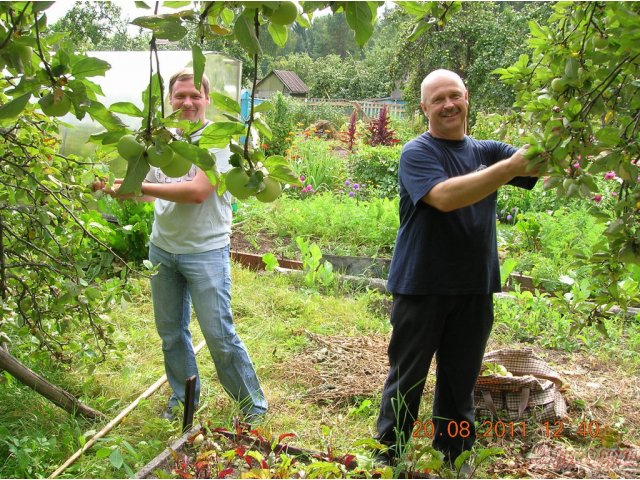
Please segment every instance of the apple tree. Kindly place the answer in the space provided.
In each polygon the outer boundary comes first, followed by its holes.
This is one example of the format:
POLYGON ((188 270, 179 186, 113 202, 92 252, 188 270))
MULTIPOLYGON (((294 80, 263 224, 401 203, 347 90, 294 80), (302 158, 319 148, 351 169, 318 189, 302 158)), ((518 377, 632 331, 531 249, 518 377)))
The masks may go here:
POLYGON ((595 297, 598 305, 587 312, 589 320, 597 320, 603 307, 609 307, 613 303, 626 304, 638 293, 638 285, 630 285, 630 271, 640 276, 640 189, 639 185, 640 133, 640 40, 638 33, 640 22, 640 4, 636 2, 562 2, 554 4, 552 13, 545 25, 530 20, 530 54, 523 54, 512 66, 495 71, 505 83, 512 84, 516 92, 517 123, 524 124, 536 165, 547 173, 544 183, 546 189, 555 189, 560 196, 585 198, 590 201, 589 212, 606 222, 605 236, 593 252, 575 252, 579 261, 589 263, 594 274, 591 284, 581 286, 583 292, 574 291, 573 299, 584 298, 585 290, 592 290, 587 296, 595 297))

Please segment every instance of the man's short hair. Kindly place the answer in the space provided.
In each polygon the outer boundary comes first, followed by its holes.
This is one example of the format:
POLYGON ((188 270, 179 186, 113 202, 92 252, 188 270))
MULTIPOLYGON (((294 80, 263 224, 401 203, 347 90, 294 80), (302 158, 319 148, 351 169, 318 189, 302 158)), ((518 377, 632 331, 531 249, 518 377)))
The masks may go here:
MULTIPOLYGON (((189 80, 193 80, 194 76, 193 69, 189 68, 185 68, 171 76, 169 83, 169 95, 171 95, 174 84, 178 81, 189 80)), ((209 96, 210 87, 209 80, 207 76, 203 73, 201 84, 204 89, 205 95, 209 96)))

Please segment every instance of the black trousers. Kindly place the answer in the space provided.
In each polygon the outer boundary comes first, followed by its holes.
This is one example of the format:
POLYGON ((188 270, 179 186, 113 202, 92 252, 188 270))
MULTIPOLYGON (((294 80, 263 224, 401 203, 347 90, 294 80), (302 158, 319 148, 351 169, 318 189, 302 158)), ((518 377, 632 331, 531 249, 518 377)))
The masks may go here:
POLYGON ((453 460, 464 450, 470 449, 475 440, 473 392, 475 383, 479 374, 486 345, 493 323, 493 296, 488 295, 415 296, 395 295, 391 314, 392 334, 388 350, 390 369, 383 391, 377 426, 379 442, 394 446, 397 454, 409 440, 416 421, 428 424, 427 435, 433 434, 433 447, 443 452, 448 460, 453 460), (437 362, 436 379, 432 418, 418 418, 419 407, 429 367, 434 354, 437 362))

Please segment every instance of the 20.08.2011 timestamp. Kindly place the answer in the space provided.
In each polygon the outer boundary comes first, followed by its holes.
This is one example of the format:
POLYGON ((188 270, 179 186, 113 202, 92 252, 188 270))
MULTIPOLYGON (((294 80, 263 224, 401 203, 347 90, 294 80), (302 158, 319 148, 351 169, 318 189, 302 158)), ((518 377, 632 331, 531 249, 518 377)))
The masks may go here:
MULTIPOLYGON (((541 435, 552 438, 558 438, 567 434, 570 426, 561 420, 552 422, 548 421, 542 422, 535 430, 525 422, 503 421, 499 420, 495 421, 485 420, 478 423, 476 435, 480 437, 511 438, 519 436, 525 437, 534 430, 541 435)), ((446 430, 446 435, 453 438, 457 437, 466 438, 471 435, 471 424, 467 421, 456 421, 452 420, 446 423, 446 428, 442 428, 438 435, 443 436, 446 430)), ((436 428, 433 420, 422 421, 418 420, 413 422, 413 431, 412 436, 418 438, 433 438, 436 434, 436 428)), ((576 427, 576 434, 580 436, 596 438, 600 436, 600 424, 596 421, 582 421, 576 427)))

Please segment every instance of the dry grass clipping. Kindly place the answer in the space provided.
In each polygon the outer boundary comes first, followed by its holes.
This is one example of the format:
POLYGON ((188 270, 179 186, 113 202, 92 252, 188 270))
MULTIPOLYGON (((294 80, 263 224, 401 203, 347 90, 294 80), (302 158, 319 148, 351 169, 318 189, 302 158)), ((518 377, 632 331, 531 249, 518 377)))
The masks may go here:
POLYGON ((329 336, 315 334, 308 331, 304 332, 313 344, 302 353, 292 358, 280 366, 282 375, 306 388, 306 392, 295 397, 315 403, 329 403, 337 406, 352 402, 357 397, 368 397, 381 392, 389 367, 386 353, 389 340, 387 336, 375 335, 363 337, 329 336))

